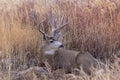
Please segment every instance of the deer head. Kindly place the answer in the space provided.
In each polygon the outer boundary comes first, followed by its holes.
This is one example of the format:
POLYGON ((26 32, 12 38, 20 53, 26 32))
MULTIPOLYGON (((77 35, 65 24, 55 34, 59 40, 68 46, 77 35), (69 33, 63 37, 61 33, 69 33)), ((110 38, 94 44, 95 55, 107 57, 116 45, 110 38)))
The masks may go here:
POLYGON ((44 39, 43 43, 44 41, 43 47, 45 48, 43 48, 46 55, 53 55, 56 50, 60 48, 61 48, 65 47, 63 45, 63 43, 59 42, 58 39, 59 38, 61 33, 60 32, 60 31, 64 26, 68 24, 68 22, 65 22, 64 19, 64 15, 62 16, 61 21, 59 25, 57 25, 57 15, 55 14, 54 13, 51 17, 48 13, 48 21, 50 25, 52 28, 52 35, 51 36, 47 34, 42 30, 40 28, 40 24, 45 21, 45 19, 40 22, 38 17, 36 13, 34 12, 33 14, 33 11, 31 15, 33 19, 35 24, 36 24, 36 26, 40 33, 41 32, 43 35, 43 41, 44 39))

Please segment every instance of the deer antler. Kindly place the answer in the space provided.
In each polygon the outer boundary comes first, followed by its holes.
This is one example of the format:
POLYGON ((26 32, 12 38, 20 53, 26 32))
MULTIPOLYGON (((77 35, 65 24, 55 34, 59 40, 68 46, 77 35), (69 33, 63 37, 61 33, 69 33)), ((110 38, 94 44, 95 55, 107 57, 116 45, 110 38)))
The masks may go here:
POLYGON ((52 28, 52 32, 54 32, 56 27, 57 19, 57 15, 55 14, 52 15, 54 16, 50 16, 50 13, 48 13, 48 20, 52 28))
POLYGON ((32 11, 31 10, 30 15, 34 22, 40 33, 41 32, 45 37, 49 37, 48 36, 45 32, 40 29, 41 22, 42 23, 47 19, 44 19, 40 22, 38 17, 36 11, 32 11))
POLYGON ((55 40, 59 40, 58 39, 60 36, 61 35, 60 30, 64 27, 66 27, 64 26, 68 24, 68 20, 67 23, 65 19, 64 21, 65 17, 64 19, 65 15, 62 16, 61 20, 59 25, 57 25, 57 19, 58 21, 57 14, 54 13, 52 17, 51 18, 49 13, 48 16, 49 22, 52 27, 52 34, 55 39, 55 40))
POLYGON ((65 22, 64 17, 66 15, 63 15, 61 19, 60 25, 59 23, 57 30, 56 28, 56 31, 62 29, 66 24, 67 26, 68 22, 65 22))

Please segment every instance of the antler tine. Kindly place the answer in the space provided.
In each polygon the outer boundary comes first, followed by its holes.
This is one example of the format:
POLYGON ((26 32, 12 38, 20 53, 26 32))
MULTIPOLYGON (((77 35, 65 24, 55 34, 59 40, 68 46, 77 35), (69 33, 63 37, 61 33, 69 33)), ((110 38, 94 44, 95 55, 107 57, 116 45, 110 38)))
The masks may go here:
POLYGON ((54 28, 56 28, 57 16, 56 14, 53 14, 51 17, 49 12, 48 15, 49 22, 52 28, 52 32, 53 34, 56 29, 54 28))
POLYGON ((58 41, 58 37, 59 38, 61 34, 60 29, 61 29, 66 25, 69 23, 65 21, 67 20, 64 20, 64 17, 65 15, 62 16, 61 20, 59 25, 57 27, 57 22, 58 18, 56 13, 55 13, 51 16, 50 17, 50 13, 48 13, 48 21, 50 24, 52 28, 52 35, 56 41, 57 39, 58 41))
POLYGON ((66 27, 64 26, 68 24, 68 20, 66 23, 65 21, 67 20, 64 20, 65 15, 63 15, 61 19, 61 21, 59 25, 58 24, 58 29, 57 27, 55 31, 58 32, 60 32, 60 28, 61 29, 64 27, 66 27))
POLYGON ((61 19, 61 21, 57 28, 55 29, 53 35, 56 40, 61 36, 60 28, 61 30, 66 24, 67 26, 68 22, 65 22, 64 17, 66 15, 63 15, 61 19))
POLYGON ((32 18, 33 18, 34 21, 36 25, 39 30, 39 32, 40 32, 44 35, 46 35, 46 33, 39 28, 41 27, 39 27, 41 23, 42 23, 47 19, 45 19, 40 22, 38 17, 35 11, 31 11, 31 13, 30 13, 32 18))

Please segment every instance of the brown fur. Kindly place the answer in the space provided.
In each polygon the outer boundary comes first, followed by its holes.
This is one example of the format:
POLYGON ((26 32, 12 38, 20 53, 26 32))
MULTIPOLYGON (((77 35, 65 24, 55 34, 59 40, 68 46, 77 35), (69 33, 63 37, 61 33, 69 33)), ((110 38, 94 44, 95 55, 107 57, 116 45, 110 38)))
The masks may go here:
POLYGON ((62 68, 63 69, 67 72, 69 72, 73 69, 76 68, 80 68, 80 66, 82 66, 84 71, 88 74, 90 74, 91 73, 90 68, 91 66, 96 67, 97 67, 98 64, 96 59, 88 52, 82 52, 70 50, 63 49, 59 49, 57 50, 56 50, 54 55, 44 56, 44 58, 46 58, 48 62, 52 67, 54 69, 58 69, 62 68))

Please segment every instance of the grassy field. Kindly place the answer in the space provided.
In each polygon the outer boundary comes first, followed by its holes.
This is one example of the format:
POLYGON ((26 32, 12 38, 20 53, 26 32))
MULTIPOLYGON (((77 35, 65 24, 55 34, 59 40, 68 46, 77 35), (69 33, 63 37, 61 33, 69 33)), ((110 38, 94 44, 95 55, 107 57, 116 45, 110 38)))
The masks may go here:
MULTIPOLYGON (((13 72, 22 71, 28 69, 28 67, 33 66, 39 66, 41 54, 40 50, 42 42, 42 34, 36 29, 33 21, 30 17, 29 12, 32 10, 36 11, 39 16, 41 22, 46 16, 48 12, 53 13, 57 13, 60 19, 63 13, 64 14, 68 17, 69 23, 62 31, 65 34, 63 40, 66 49, 77 50, 81 50, 90 52, 93 56, 99 59, 108 65, 104 74, 97 74, 97 72, 93 71, 93 75, 89 76, 84 74, 77 76, 73 74, 66 74, 62 75, 60 74, 64 74, 62 73, 52 71, 48 72, 50 73, 49 77, 43 76, 41 77, 45 80, 49 79, 53 80, 60 80, 64 79, 65 80, 120 80, 120 66, 119 68, 120 61, 119 56, 120 58, 120 1, 118 0, 1 0, 0 3, 0 80, 15 80, 11 78, 11 76, 13 72), (62 77, 62 79, 56 79, 55 79, 54 75, 57 74, 61 75, 62 77)), ((45 31, 51 34, 50 29, 50 25, 45 22, 44 21, 41 28, 45 31)), ((34 74, 33 75, 30 71, 29 78, 31 75, 31 78, 25 79, 17 79, 20 80, 44 80, 39 78, 34 74)))

